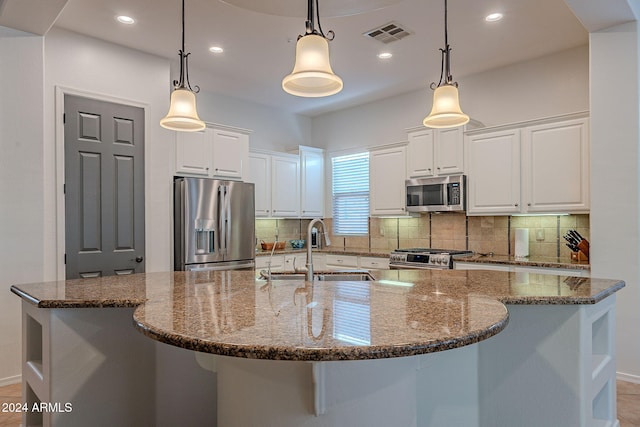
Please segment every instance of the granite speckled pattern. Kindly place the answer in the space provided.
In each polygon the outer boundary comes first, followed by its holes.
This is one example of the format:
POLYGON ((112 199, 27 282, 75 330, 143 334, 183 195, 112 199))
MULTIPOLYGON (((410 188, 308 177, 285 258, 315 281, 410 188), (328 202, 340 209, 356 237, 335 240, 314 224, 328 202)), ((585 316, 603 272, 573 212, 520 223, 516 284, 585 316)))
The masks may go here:
POLYGON ((594 304, 624 287, 624 281, 536 274, 521 275, 503 272, 476 270, 390 270, 373 272, 377 280, 372 282, 346 281, 306 282, 302 280, 259 280, 253 271, 165 272, 12 286, 12 291, 31 303, 43 308, 108 307, 138 307, 134 314, 133 324, 142 333, 158 341, 193 350, 237 357, 282 360, 306 360, 310 361, 355 360, 408 356, 456 348, 484 340, 500 332, 508 322, 507 304, 594 304))

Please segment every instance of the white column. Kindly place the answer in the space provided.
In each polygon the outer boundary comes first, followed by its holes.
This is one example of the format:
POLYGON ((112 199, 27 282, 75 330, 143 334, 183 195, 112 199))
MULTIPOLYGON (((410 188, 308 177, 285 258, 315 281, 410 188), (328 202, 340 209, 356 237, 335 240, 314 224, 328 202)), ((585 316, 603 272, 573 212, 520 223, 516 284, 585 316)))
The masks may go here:
POLYGON ((640 278, 639 261, 640 257, 639 222, 640 185, 639 114, 639 50, 638 23, 636 21, 590 33, 591 159, 591 255, 592 277, 619 278, 625 280, 627 287, 619 292, 617 315, 617 369, 619 377, 640 383, 640 278))

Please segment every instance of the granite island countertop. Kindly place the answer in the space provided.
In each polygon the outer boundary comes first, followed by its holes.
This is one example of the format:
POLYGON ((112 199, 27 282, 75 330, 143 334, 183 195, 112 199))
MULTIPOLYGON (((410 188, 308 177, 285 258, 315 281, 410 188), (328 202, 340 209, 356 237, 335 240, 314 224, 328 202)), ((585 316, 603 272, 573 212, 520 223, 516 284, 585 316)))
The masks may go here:
POLYGON ((256 278, 253 271, 167 272, 18 285, 10 289, 29 303, 41 308, 137 307, 132 324, 142 333, 158 341, 193 350, 237 357, 280 360, 359 360, 408 356, 452 349, 484 340, 500 332, 508 323, 507 304, 595 304, 623 287, 624 281, 531 274, 527 283, 519 283, 516 273, 476 270, 392 270, 374 272, 375 282, 344 281, 308 283, 302 280, 274 280, 269 283, 256 278))

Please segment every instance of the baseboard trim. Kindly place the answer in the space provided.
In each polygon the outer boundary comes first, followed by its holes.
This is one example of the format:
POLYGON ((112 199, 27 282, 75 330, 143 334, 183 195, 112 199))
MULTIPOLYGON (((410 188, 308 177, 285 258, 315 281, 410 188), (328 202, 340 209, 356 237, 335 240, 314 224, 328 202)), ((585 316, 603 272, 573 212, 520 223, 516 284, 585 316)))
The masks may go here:
POLYGON ((0 379, 0 387, 3 386, 11 385, 22 382, 22 376, 20 375, 15 375, 17 376, 8 377, 0 379))
POLYGON ((616 374, 616 379, 637 384, 640 384, 640 376, 618 372, 616 374))

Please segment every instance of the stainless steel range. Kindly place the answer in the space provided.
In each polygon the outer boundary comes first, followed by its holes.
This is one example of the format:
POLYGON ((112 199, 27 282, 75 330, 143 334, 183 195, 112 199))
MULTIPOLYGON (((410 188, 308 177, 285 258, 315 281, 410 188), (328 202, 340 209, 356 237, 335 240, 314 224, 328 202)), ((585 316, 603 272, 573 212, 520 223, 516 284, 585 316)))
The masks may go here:
POLYGON ((391 269, 453 269, 453 262, 454 258, 473 255, 473 251, 464 250, 434 249, 430 248, 411 248, 407 249, 396 249, 390 255, 390 261, 389 265, 391 269))

